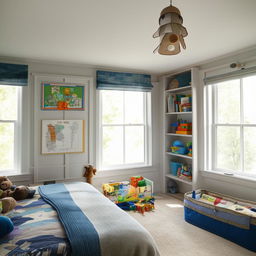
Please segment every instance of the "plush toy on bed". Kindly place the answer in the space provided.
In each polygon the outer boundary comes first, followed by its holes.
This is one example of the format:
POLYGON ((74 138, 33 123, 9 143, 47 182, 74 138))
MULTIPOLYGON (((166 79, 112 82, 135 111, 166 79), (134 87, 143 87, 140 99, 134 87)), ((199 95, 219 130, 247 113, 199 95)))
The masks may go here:
POLYGON ((16 186, 5 176, 0 176, 0 199, 8 197, 11 197, 18 201, 19 200, 27 199, 29 198, 33 198, 34 194, 35 194, 35 190, 28 189, 30 188, 26 186, 16 186))
POLYGON ((33 198, 34 194, 35 194, 35 190, 31 190, 29 187, 21 185, 22 186, 17 186, 13 189, 15 190, 9 190, 8 192, 8 196, 13 197, 16 201, 17 199, 17 201, 26 199, 33 198))
POLYGON ((11 181, 5 176, 0 176, 0 189, 4 191, 10 189, 13 185, 11 181))
POLYGON ((88 165, 84 167, 84 169, 85 171, 83 176, 86 178, 86 182, 92 184, 92 178, 95 174, 96 176, 96 170, 92 165, 88 165))
MULTIPOLYGON (((4 236, 13 231, 14 227, 13 223, 10 218, 9 218, 5 216, 0 216, 0 238, 4 237, 4 236)), ((14 198, 10 197, 7 197, 0 200, 0 213, 6 213, 14 209, 16 205, 16 201, 14 198)))

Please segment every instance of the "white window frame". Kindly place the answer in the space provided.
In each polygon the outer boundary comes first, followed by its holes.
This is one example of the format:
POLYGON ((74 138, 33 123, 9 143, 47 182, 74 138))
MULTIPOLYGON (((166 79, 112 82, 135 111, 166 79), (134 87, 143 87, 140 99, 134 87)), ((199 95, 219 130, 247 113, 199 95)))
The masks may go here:
POLYGON ((13 123, 14 125, 14 169, 12 169, 0 170, 0 174, 3 175, 10 175, 18 173, 21 173, 21 165, 22 167, 21 158, 21 154, 22 128, 22 87, 17 86, 17 101, 18 99, 17 106, 17 120, 1 120, 0 118, 0 123, 13 123))
MULTIPOLYGON (((244 123, 244 116, 243 83, 243 79, 252 75, 245 75, 235 79, 240 79, 240 123, 235 124, 217 123, 216 120, 218 120, 217 113, 217 108, 214 106, 218 106, 217 91, 217 83, 213 83, 210 85, 206 86, 204 95, 205 101, 204 107, 205 111, 205 140, 204 152, 205 160, 204 169, 208 171, 213 171, 221 173, 227 175, 231 175, 242 176, 250 178, 256 178, 256 174, 246 173, 244 167, 244 127, 256 127, 256 124, 248 124, 244 123), (218 168, 217 165, 217 128, 221 126, 224 127, 239 127, 240 131, 240 171, 218 168)), ((229 81, 234 80, 233 78, 229 81)))
MULTIPOLYGON (((143 123, 139 124, 102 124, 102 94, 105 90, 98 90, 97 93, 98 110, 97 134, 98 134, 96 142, 98 146, 97 155, 97 168, 100 170, 112 170, 129 169, 145 167, 152 166, 152 125, 151 96, 152 98, 151 92, 143 92, 144 112, 143 114, 144 118, 143 123), (103 151, 102 140, 103 128, 109 126, 122 126, 123 128, 125 130, 125 127, 132 126, 144 126, 144 162, 131 164, 123 164, 119 165, 103 166, 102 162, 103 158, 103 151)), ((123 152, 123 158, 125 162, 125 137, 124 135, 123 139, 124 143, 123 144, 124 149, 123 152)), ((126 135, 124 130, 124 133, 122 134, 126 135)))

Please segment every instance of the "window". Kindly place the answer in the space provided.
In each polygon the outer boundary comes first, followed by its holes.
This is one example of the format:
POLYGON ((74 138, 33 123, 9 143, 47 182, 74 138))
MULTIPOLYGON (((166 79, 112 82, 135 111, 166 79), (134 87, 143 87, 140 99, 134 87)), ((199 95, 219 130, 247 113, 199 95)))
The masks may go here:
POLYGON ((100 96, 100 123, 99 140, 100 169, 110 169, 125 168, 149 165, 150 163, 150 142, 151 134, 150 130, 151 124, 151 109, 150 100, 151 92, 126 91, 102 90, 99 92, 100 96))
POLYGON ((245 175, 246 176, 256 176, 256 116, 255 112, 256 92, 256 75, 252 75, 210 85, 206 87, 206 113, 205 117, 206 123, 206 143, 205 148, 206 164, 205 169, 221 171, 225 173, 245 175))
POLYGON ((20 138, 19 131, 20 133, 20 124, 21 96, 21 88, 17 86, 4 86, 0 85, 0 171, 16 171, 20 169, 20 165, 19 148, 20 143, 18 142, 20 138))

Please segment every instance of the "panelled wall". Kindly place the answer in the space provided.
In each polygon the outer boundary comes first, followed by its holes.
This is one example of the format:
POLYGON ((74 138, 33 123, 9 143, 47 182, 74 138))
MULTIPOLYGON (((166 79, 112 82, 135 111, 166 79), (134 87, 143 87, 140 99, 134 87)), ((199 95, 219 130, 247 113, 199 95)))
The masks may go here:
MULTIPOLYGON (((96 136, 97 111, 95 82, 96 68, 80 65, 57 64, 49 63, 5 59, 1 59, 2 62, 23 63, 29 65, 29 85, 25 92, 25 97, 23 118, 26 122, 25 129, 22 131, 24 144, 23 157, 23 174, 9 177, 17 184, 33 184, 42 182, 48 180, 67 181, 82 180, 83 166, 87 164, 91 164, 96 165, 96 136), (79 154, 41 155, 41 120, 58 119, 74 120, 76 119, 85 120, 86 148, 85 153, 79 154), (85 111, 42 111, 40 107, 41 105, 41 95, 40 86, 42 81, 73 83, 85 84, 85 111)), ((153 153, 152 166, 125 170, 98 171, 94 179, 94 183, 99 189, 102 183, 113 181, 128 180, 131 175, 142 175, 154 181, 155 185, 155 191, 161 191, 160 178, 160 149, 159 106, 159 86, 155 84, 152 94, 152 113, 153 153)), ((128 70, 115 70, 113 71, 136 72, 128 70)), ((103 70, 105 68, 98 68, 103 70)))

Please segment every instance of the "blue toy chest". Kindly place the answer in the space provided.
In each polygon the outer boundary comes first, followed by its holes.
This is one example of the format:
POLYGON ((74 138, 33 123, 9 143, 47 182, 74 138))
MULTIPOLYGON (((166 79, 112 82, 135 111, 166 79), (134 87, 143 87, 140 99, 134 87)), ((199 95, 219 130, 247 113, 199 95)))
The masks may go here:
POLYGON ((247 201, 204 190, 197 190, 196 193, 189 192, 184 195, 184 212, 185 220, 189 223, 216 234, 252 251, 256 252, 256 244, 255 240, 256 236, 256 202, 247 201), (215 205, 215 201, 208 202, 199 200, 201 195, 208 195, 212 198, 216 198, 220 201, 228 203, 228 207, 220 203, 215 205))

